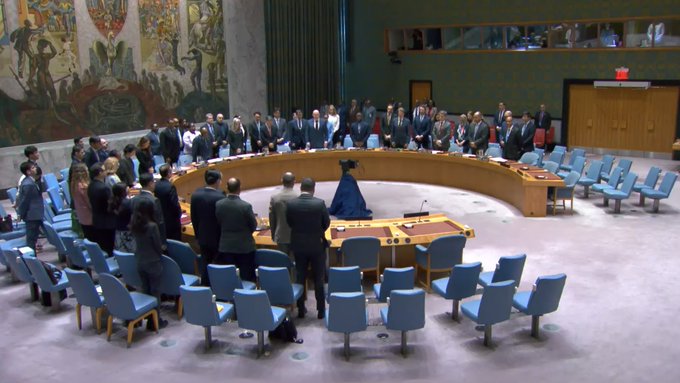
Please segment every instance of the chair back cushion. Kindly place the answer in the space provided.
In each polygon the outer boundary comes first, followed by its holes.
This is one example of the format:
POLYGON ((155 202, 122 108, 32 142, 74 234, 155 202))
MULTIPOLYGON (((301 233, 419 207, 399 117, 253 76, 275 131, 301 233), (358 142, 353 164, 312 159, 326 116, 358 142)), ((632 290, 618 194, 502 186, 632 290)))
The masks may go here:
POLYGON ((52 291, 54 284, 48 275, 46 270, 40 260, 34 257, 26 256, 22 257, 31 273, 35 279, 36 284, 37 283, 41 290, 48 291, 52 291))
POLYGON ((380 248, 380 239, 373 237, 356 237, 345 239, 342 243, 340 250, 343 256, 343 266, 358 266, 362 269, 373 269, 377 268, 380 248))
POLYGON ((634 173, 630 172, 625 176, 623 183, 621 187, 621 192, 623 192, 626 196, 626 198, 629 197, 637 180, 638 176, 634 173))
POLYGON ((407 267, 405 268, 385 268, 383 274, 383 281, 381 287, 379 301, 385 301, 390 295, 391 291, 400 289, 409 290, 414 288, 414 284, 415 272, 413 267, 407 267))
POLYGON ((510 280, 514 281, 514 286, 518 286, 521 279, 526 258, 526 254, 522 254, 518 255, 501 257, 499 261, 499 267, 495 271, 492 279, 492 283, 510 280))
POLYGON ((133 253, 128 253, 120 252, 114 250, 114 256, 117 262, 124 281, 126 285, 132 286, 136 289, 141 290, 142 288, 142 283, 137 266, 137 263, 133 253))
POLYGON ((362 292, 361 277, 361 272, 359 266, 351 266, 347 267, 332 267, 329 269, 328 282, 328 294, 329 296, 335 293, 343 293, 362 292))
POLYGON ((32 275, 19 251, 14 249, 8 249, 4 251, 6 260, 9 265, 10 269, 16 278, 23 282, 27 283, 31 283, 35 282, 35 278, 32 275))
POLYGON ((512 280, 492 283, 486 286, 482 296, 478 313, 478 324, 490 325, 504 321, 509 318, 511 309, 513 296, 515 291, 515 282, 512 280))
POLYGON ((558 307, 566 280, 566 274, 555 274, 557 275, 544 276, 538 277, 535 284, 536 288, 531 294, 528 303, 527 311, 529 315, 544 315, 556 311, 558 307))
POLYGON ((603 164, 601 160, 596 160, 592 161, 586 173, 586 177, 595 180, 596 182, 599 180, 602 169, 603 164))
POLYGON ((659 188, 659 192, 660 191, 665 194, 665 196, 667 199, 677 179, 677 174, 673 172, 667 172, 665 175, 659 188))
POLYGON ((211 286, 215 295, 216 295, 217 299, 224 301, 233 301, 233 296, 234 290, 243 288, 242 283, 238 276, 234 265, 222 265, 208 264, 208 272, 211 286))
POLYGON ((630 170, 632 165, 632 161, 628 159, 621 159, 618 164, 617 167, 619 167, 623 169, 623 172, 622 177, 624 177, 628 174, 630 170))
POLYGON ((105 256, 103 251, 97 243, 89 241, 88 239, 84 239, 83 244, 85 247, 92 262, 93 267, 98 274, 109 273, 110 271, 106 262, 105 256))
POLYGON ((602 161, 603 163, 602 172, 609 174, 611 171, 615 157, 611 155, 604 155, 602 161))
POLYGON ((275 267, 259 266, 258 270, 260 289, 266 291, 269 301, 273 305, 290 305, 295 303, 293 293, 292 285, 290 279, 290 275, 288 271, 285 267, 275 267))
POLYGON ((433 269, 447 269, 451 268, 455 265, 462 263, 463 252, 466 242, 466 237, 463 235, 447 235, 435 239, 428 247, 428 253, 430 257, 430 267, 433 269))
POLYGON ((127 320, 135 319, 136 314, 133 302, 130 294, 122 283, 115 277, 107 273, 99 274, 99 280, 105 298, 108 311, 115 317, 127 320))
POLYGON ((645 179, 644 184, 646 186, 653 188, 655 187, 659 177, 661 170, 659 167, 655 166, 651 167, 645 179))
POLYGON ((482 265, 481 262, 476 262, 472 263, 455 265, 452 270, 447 287, 447 298, 459 300, 475 295, 479 277, 482 269, 482 265))
POLYGON ((262 290, 253 290, 235 289, 234 294, 235 309, 237 314, 239 327, 255 331, 272 331, 275 327, 274 317, 271 310, 271 306, 266 292, 262 290))
POLYGON ((390 296, 390 302, 388 311, 386 327, 390 329, 402 331, 408 331, 423 328, 425 324, 425 292, 421 289, 401 289, 391 291, 390 296))
POLYGON ((219 325, 218 314, 216 305, 212 300, 212 290, 208 287, 180 286, 180 293, 184 307, 185 318, 188 323, 200 326, 208 326, 219 325))
POLYGON ((189 244, 171 239, 167 239, 167 255, 178 264, 182 273, 191 274, 195 274, 195 263, 198 259, 198 257, 189 244))
POLYGON ((360 292, 338 292, 330 294, 327 325, 328 330, 336 332, 348 333, 366 330, 367 326, 367 318, 365 298, 364 294, 360 292))
POLYGON ((609 179, 608 184, 610 186, 617 188, 620 179, 622 175, 623 169, 619 167, 616 167, 612 172, 609 179))
POLYGON ((184 284, 184 281, 181 270, 177 263, 169 257, 164 255, 161 255, 162 270, 160 286, 160 292, 164 294, 176 296, 180 295, 179 287, 184 284))
POLYGON ((64 271, 68 279, 70 287, 73 289, 77 302, 84 306, 97 308, 103 306, 102 301, 90 276, 85 271, 79 270, 74 270, 70 268, 66 268, 64 271))
POLYGON ((289 269, 293 267, 293 264, 288 255, 278 250, 270 249, 257 249, 255 253, 255 266, 280 267, 284 267, 289 269))

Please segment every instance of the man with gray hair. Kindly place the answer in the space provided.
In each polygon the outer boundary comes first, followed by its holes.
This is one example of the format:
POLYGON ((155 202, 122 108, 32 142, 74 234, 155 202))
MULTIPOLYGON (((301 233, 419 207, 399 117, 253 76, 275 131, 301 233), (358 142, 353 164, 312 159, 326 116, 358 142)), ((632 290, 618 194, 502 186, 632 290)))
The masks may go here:
POLYGON ((290 236, 291 230, 286 220, 286 205, 288 201, 298 197, 294 191, 295 179, 295 175, 291 172, 287 172, 282 175, 281 181, 284 188, 270 198, 269 216, 269 221, 272 240, 276 243, 279 249, 290 256, 290 236))
POLYGON ((320 113, 318 110, 314 110, 312 114, 313 118, 309 122, 307 129, 306 137, 305 141, 309 148, 314 149, 323 149, 327 148, 328 144, 327 139, 328 135, 328 131, 326 121, 320 118, 320 113))

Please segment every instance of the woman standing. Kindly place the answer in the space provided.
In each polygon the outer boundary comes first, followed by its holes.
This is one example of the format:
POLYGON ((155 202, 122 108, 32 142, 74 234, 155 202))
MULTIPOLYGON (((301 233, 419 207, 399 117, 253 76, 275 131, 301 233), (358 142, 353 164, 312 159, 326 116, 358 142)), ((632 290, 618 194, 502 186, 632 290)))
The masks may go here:
MULTIPOLYGON (((150 199, 140 198, 134 205, 134 209, 130 225, 130 229, 135 240, 136 244, 135 256, 142 284, 143 293, 156 297, 159 303, 161 302, 160 286, 162 273, 163 269, 161 257, 162 253, 162 245, 161 238, 158 226, 154 219, 154 204, 150 199)), ((162 320, 158 309, 158 316, 159 328, 167 327, 167 320, 162 320)), ((151 319, 147 319, 147 329, 153 329, 153 323, 151 319)))
POLYGON ((340 117, 337 113, 336 109, 333 104, 328 107, 329 112, 327 120, 328 129, 330 137, 327 139, 332 142, 333 147, 337 146, 342 145, 342 133, 339 128, 340 126, 340 117))
POLYGON ((90 179, 87 167, 84 163, 78 163, 70 168, 69 176, 71 179, 69 186, 75 211, 76 220, 79 225, 74 225, 72 229, 89 240, 94 241, 92 230, 92 210, 88 195, 88 188, 90 179), (80 227, 82 232, 77 232, 77 226, 80 227))
POLYGON ((115 183, 112 188, 112 196, 109 202, 109 210, 116 215, 116 221, 114 245, 114 249, 124 252, 131 253, 135 253, 135 241, 129 229, 132 212, 132 207, 131 200, 127 198, 128 194, 128 188, 126 184, 122 183, 115 183))
POLYGON ((109 157, 103 162, 103 167, 106 174, 106 183, 111 187, 116 184, 122 182, 117 174, 119 166, 119 160, 115 157, 109 157))
POLYGON ((234 118, 230 129, 228 133, 227 140, 229 144, 230 150, 230 156, 239 155, 244 153, 245 144, 244 131, 239 118, 234 118))
POLYGON ((136 156, 139 162, 138 171, 140 175, 144 173, 153 173, 153 156, 151 151, 150 140, 145 136, 140 138, 136 151, 136 156))

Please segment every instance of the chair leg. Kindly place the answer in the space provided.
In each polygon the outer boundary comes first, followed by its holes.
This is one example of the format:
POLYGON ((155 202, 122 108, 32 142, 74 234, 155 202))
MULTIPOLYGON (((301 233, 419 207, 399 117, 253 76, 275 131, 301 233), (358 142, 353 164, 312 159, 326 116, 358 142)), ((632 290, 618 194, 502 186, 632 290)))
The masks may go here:
POLYGON ((401 334, 401 354, 404 356, 408 355, 407 354, 407 331, 402 331, 401 334))
POLYGON ((620 214, 621 206, 621 200, 616 199, 615 202, 614 213, 618 214, 619 212, 620 214))
POLYGON ((136 323, 138 322, 143 318, 139 318, 133 321, 129 321, 127 328, 127 348, 129 348, 131 344, 133 337, 134 328, 136 323))
POLYGON ((539 338, 539 326, 540 316, 536 315, 532 316, 531 336, 535 338, 539 338))
POLYGON ((153 309, 151 312, 152 319, 154 324, 155 333, 158 334, 159 328, 159 314, 158 309, 153 309))
POLYGON ((658 213, 659 209, 659 205, 660 201, 659 199, 654 199, 653 206, 653 213, 658 213))
POLYGON ((451 316, 453 320, 458 322, 459 320, 459 302, 458 300, 454 299, 452 305, 452 311, 451 316))
POLYGON ((37 301, 39 298, 40 294, 38 285, 35 283, 30 283, 29 286, 31 297, 31 301, 37 301))
POLYGON ((604 207, 608 207, 609 205, 609 199, 605 197, 603 197, 603 203, 604 207))
POLYGON ((79 330, 82 330, 81 315, 81 305, 82 304, 78 303, 76 305, 75 311, 76 309, 76 315, 77 325, 79 330))
POLYGON ((258 358, 263 355, 264 351, 264 331, 258 331, 257 334, 257 340, 258 344, 257 349, 257 354, 258 358))
POLYGON ((55 292, 51 292, 50 294, 51 302, 51 311, 54 312, 59 310, 61 301, 60 293, 61 292, 57 291, 55 292))
POLYGON ((98 335, 99 334, 101 333, 101 317, 104 312, 105 308, 103 307, 99 307, 101 308, 97 308, 95 314, 95 323, 98 335))
POLYGON ((639 204, 640 206, 644 206, 645 204, 645 196, 641 193, 640 192, 639 199, 639 204))
POLYGON ((590 186, 586 185, 584 187, 584 198, 588 199, 589 197, 589 187, 590 186))
POLYGON ((183 314, 183 302, 181 296, 178 296, 176 299, 176 304, 178 317, 181 321, 183 314))
POLYGON ((350 334, 348 333, 344 333, 344 355, 346 360, 349 360, 350 354, 350 334))
POLYGON ((205 342, 205 347, 204 345, 205 351, 207 351, 211 348, 212 340, 211 330, 211 326, 206 326, 205 328, 204 326, 205 342))
POLYGON ((491 342, 492 334, 492 325, 485 325, 484 330, 484 346, 485 346, 489 347, 491 342))
POLYGON ((108 319, 107 320, 107 341, 110 341, 111 336, 112 332, 112 326, 113 316, 109 315, 108 319))

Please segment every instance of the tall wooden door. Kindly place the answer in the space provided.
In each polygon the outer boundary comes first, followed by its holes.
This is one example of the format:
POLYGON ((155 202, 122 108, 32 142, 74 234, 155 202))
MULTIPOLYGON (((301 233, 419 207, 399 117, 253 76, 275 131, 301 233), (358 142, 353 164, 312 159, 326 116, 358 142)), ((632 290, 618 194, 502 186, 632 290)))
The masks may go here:
POLYGON ((423 100, 427 100, 432 99, 432 81, 428 80, 411 80, 409 84, 410 94, 410 107, 412 111, 416 104, 416 100, 419 100, 422 104, 423 100))

